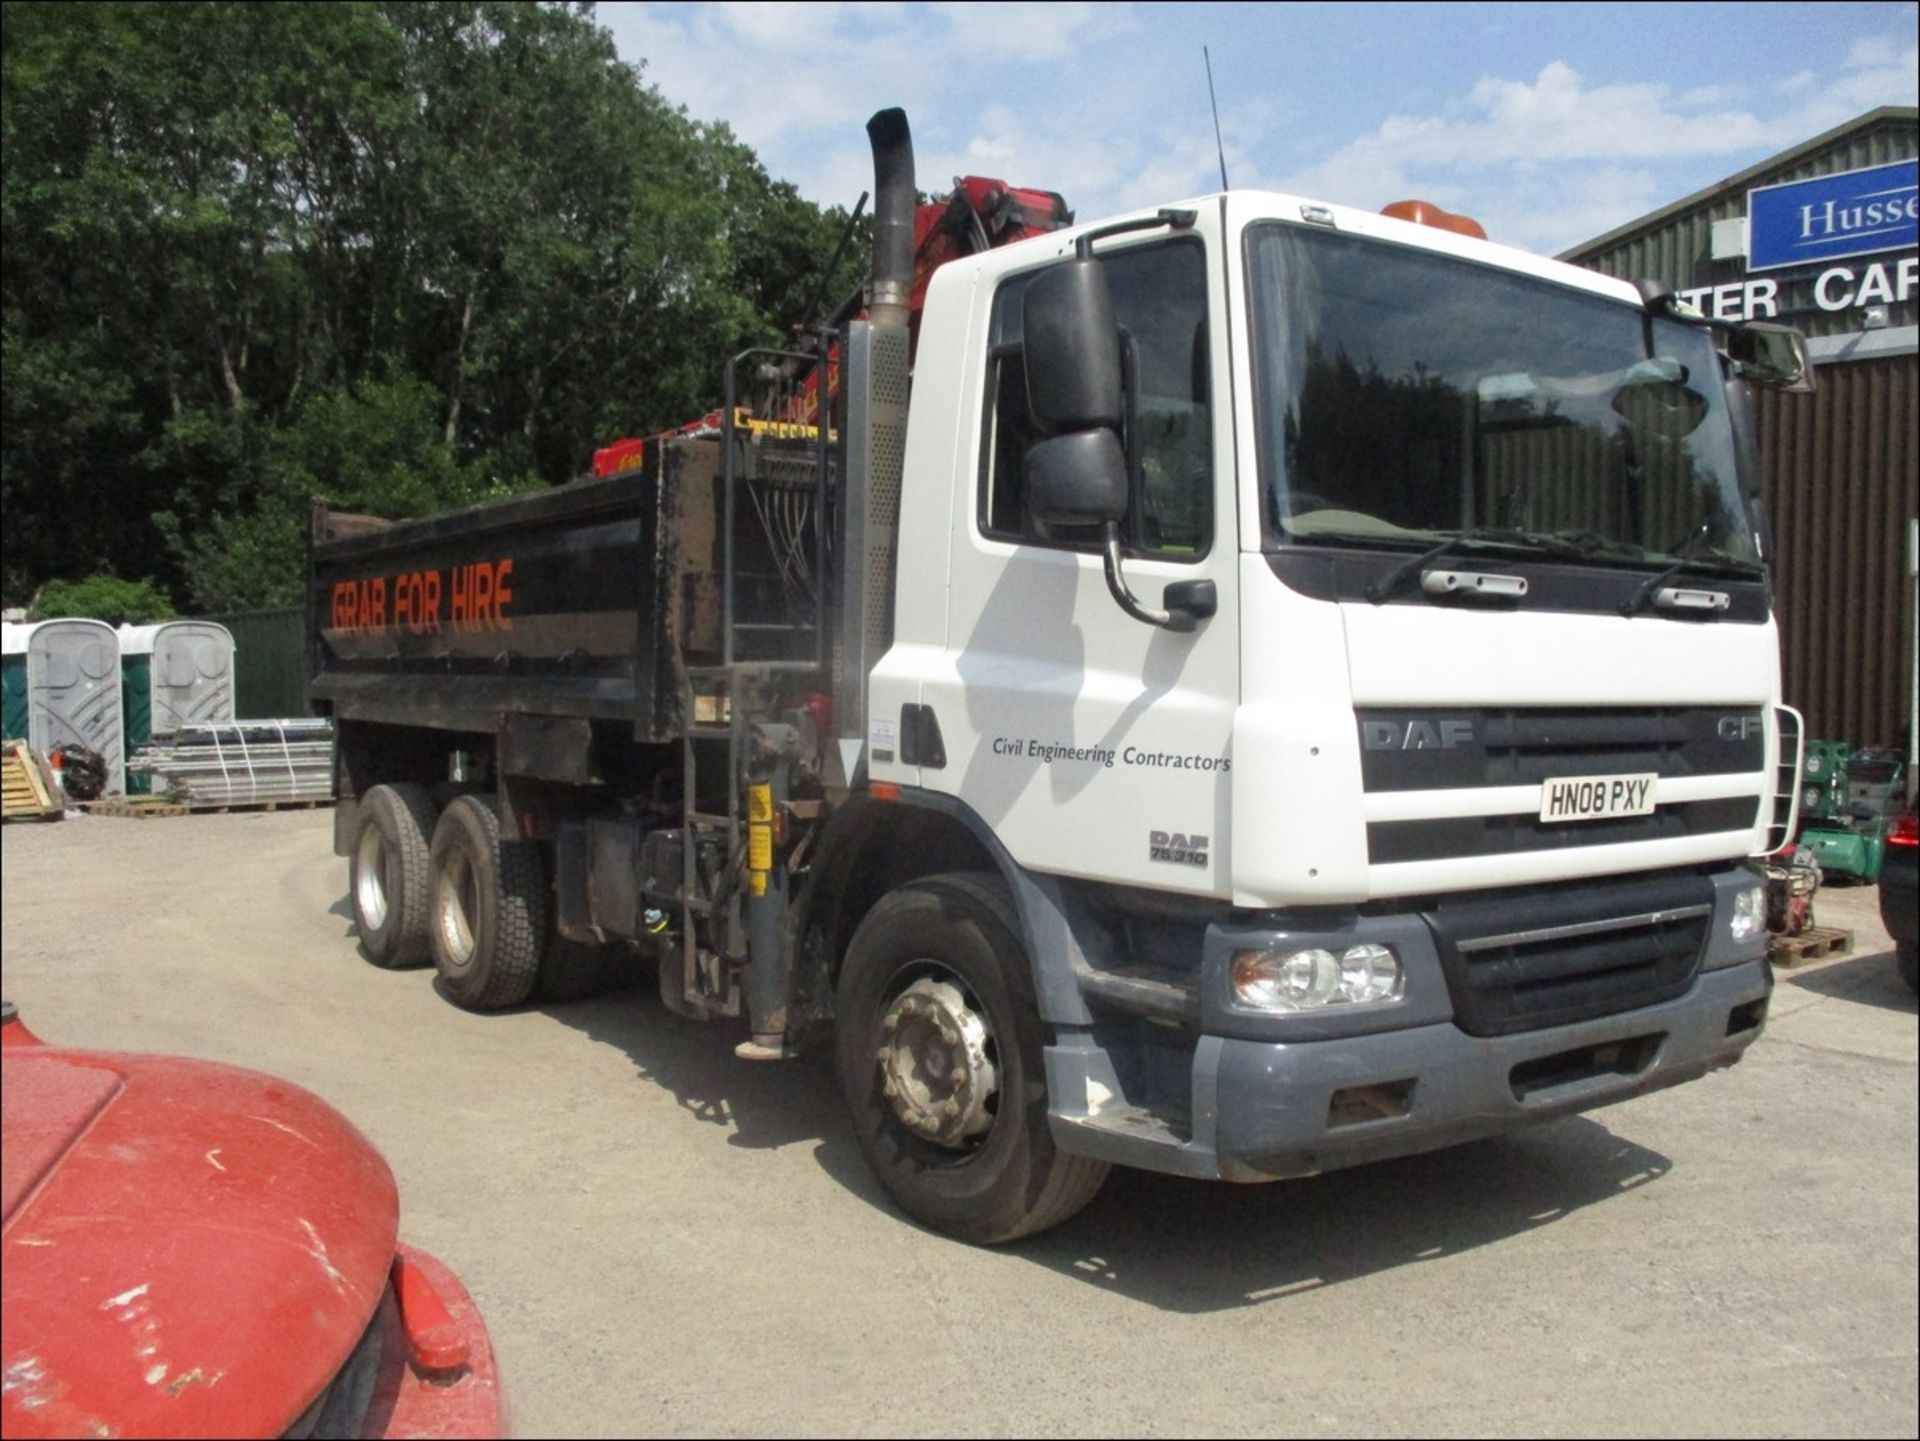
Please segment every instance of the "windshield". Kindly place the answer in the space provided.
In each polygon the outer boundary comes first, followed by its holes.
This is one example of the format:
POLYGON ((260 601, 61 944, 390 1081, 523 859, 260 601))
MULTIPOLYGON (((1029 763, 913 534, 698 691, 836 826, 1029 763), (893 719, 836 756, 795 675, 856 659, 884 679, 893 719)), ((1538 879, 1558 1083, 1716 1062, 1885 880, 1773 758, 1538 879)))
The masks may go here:
POLYGON ((1425 548, 1441 541, 1537 549, 1608 564, 1687 562, 1690 568, 1752 572, 1759 561, 1737 483, 1734 442, 1718 357, 1705 330, 1658 319, 1648 333, 1641 309, 1578 290, 1393 244, 1278 223, 1253 227, 1249 236, 1262 496, 1267 542, 1425 548))

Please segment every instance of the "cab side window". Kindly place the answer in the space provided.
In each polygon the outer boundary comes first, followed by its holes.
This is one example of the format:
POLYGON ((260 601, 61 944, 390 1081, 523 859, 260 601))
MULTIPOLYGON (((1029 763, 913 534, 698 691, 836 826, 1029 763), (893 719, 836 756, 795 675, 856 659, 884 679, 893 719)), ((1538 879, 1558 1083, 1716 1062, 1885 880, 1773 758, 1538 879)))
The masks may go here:
MULTIPOLYGON (((1131 552, 1173 559, 1200 559, 1211 545, 1213 483, 1204 250, 1198 240, 1184 239, 1111 253, 1102 258, 1121 331, 1127 419, 1124 436, 1130 471, 1130 508, 1122 535, 1131 552)), ((1094 548, 1099 540, 1096 528, 1078 527, 1052 532, 1034 520, 1023 501, 1022 460, 1026 446, 1039 437, 1029 421, 1021 340, 1021 309, 1026 287, 1038 271, 1009 278, 995 295, 991 320, 986 424, 982 452, 977 522, 983 534, 997 539, 1067 548, 1094 548)))

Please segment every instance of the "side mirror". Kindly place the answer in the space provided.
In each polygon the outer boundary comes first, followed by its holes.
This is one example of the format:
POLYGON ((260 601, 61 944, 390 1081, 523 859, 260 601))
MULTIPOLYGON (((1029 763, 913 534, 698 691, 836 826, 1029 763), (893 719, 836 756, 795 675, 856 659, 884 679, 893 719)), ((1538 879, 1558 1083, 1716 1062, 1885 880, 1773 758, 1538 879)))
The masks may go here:
POLYGON ((1031 282, 1023 299, 1023 339, 1029 413, 1042 435, 1054 436, 1099 428, 1119 430, 1124 413, 1119 332, 1111 295, 1102 266, 1095 259, 1076 257, 1051 268, 1031 282))
POLYGON ((1793 393, 1811 393, 1815 388, 1814 371, 1803 336, 1795 328, 1763 322, 1747 322, 1733 328, 1728 334, 1727 353, 1736 364, 1740 375, 1752 384, 1793 393))
POLYGON ((1116 432, 1105 427, 1074 432, 1035 442, 1024 451, 1024 490, 1028 509, 1038 521, 1050 526, 1100 525, 1123 520, 1128 510, 1129 492, 1126 458, 1116 432))

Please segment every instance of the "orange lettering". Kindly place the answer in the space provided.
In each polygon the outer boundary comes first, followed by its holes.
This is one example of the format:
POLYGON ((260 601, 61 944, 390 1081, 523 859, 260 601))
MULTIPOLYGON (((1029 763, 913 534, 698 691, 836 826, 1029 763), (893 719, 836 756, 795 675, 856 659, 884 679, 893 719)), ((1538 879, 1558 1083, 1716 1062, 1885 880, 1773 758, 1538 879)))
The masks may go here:
POLYGON ((493 568, 489 563, 481 562, 474 567, 472 610, 476 626, 490 627, 491 620, 493 568))
POLYGON ((395 578, 394 593, 394 623, 396 627, 405 624, 412 630, 413 613, 412 600, 413 589, 418 585, 418 575, 411 573, 402 573, 395 578))
POLYGON ((422 618, 425 629, 436 631, 440 628, 439 621, 441 590, 441 578, 438 569, 424 572, 424 592, 422 608, 422 618))
POLYGON ((496 611, 502 629, 513 629, 513 620, 505 615, 505 611, 513 598, 513 593, 506 583, 513 568, 514 562, 510 558, 499 562, 495 579, 496 611))

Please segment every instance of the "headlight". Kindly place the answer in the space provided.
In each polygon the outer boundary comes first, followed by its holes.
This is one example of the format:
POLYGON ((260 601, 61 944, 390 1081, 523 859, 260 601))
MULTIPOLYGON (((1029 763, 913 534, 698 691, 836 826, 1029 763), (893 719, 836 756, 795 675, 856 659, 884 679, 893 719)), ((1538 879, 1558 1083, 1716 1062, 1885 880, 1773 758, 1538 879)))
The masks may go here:
POLYGON ((1744 942, 1766 931, 1766 909, 1764 887, 1755 884, 1736 893, 1730 925, 1731 938, 1736 942, 1744 942))
POLYGON ((1243 1006, 1282 1012, 1296 1012, 1336 1005, 1398 1001, 1404 992, 1404 975, 1395 954, 1385 946, 1361 943, 1336 954, 1327 949, 1311 948, 1289 953, 1270 951, 1238 951, 1232 957, 1231 978, 1235 999, 1243 1006))

